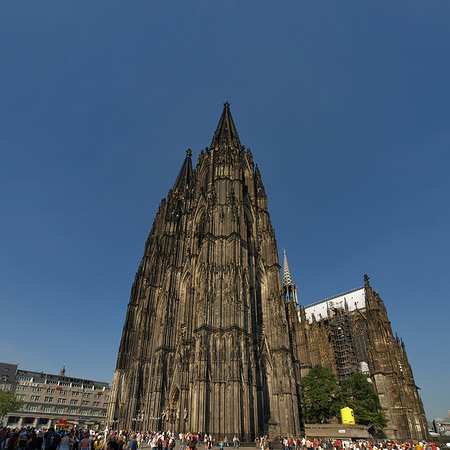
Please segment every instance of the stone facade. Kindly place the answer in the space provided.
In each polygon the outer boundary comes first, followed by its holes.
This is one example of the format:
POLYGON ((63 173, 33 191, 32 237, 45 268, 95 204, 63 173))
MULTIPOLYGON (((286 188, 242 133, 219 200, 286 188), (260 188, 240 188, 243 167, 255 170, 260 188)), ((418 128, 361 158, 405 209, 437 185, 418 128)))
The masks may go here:
MULTIPOLYGON (((296 344, 294 348, 295 358, 300 362, 302 378, 313 367, 318 364, 330 369, 342 380, 358 371, 363 372, 372 383, 379 397, 382 408, 385 413, 388 424, 384 431, 385 437, 391 439, 409 439, 422 440, 428 438, 428 429, 424 410, 408 359, 403 341, 393 334, 385 306, 378 292, 374 292, 369 283, 369 279, 366 274, 364 287, 346 293, 306 307, 300 307, 300 320, 293 319, 294 340, 296 344)), ((293 315, 297 308, 297 304, 293 309, 293 315)))
POLYGON ((389 420, 388 437, 413 438, 425 436, 426 424, 422 406, 402 342, 393 337, 386 311, 380 297, 372 291, 366 278, 364 309, 350 312, 344 307, 328 311, 325 318, 307 320, 307 309, 298 307, 297 290, 291 279, 285 254, 284 281, 282 285, 277 246, 267 206, 267 200, 259 169, 254 164, 251 151, 241 145, 227 102, 210 146, 201 152, 194 170, 189 150, 173 187, 159 206, 132 288, 115 371, 106 422, 111 427, 150 430, 200 431, 217 435, 237 435, 244 440, 253 440, 257 435, 268 434, 273 438, 301 435, 300 379, 317 363, 336 371, 341 379, 359 370, 364 370, 373 382, 389 420))
POLYGON ((159 206, 132 289, 112 387, 112 402, 108 411, 108 420, 113 427, 131 428, 133 419, 139 419, 140 429, 208 432, 216 435, 235 434, 246 440, 263 433, 279 436, 289 433, 300 434, 299 369, 293 358, 275 237, 267 207, 267 199, 259 171, 249 150, 241 146, 229 109, 226 103, 210 147, 202 150, 194 171, 189 150, 174 186, 159 206))

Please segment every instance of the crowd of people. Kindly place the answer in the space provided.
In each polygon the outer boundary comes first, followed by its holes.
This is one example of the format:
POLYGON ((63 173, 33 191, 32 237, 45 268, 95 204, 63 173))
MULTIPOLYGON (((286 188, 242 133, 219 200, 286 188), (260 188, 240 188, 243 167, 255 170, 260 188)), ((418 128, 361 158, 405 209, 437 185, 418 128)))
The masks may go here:
MULTIPOLYGON (((303 437, 304 438, 294 438, 290 439, 286 437, 282 441, 283 450, 442 450, 433 442, 428 443, 422 442, 383 440, 374 441, 368 440, 354 440, 327 438, 320 439, 303 437)), ((260 444, 261 449, 266 450, 263 443, 260 444)))
MULTIPOLYGON (((5 427, 0 429, 0 450, 138 450, 145 447, 154 450, 172 450, 178 445, 179 450, 201 450, 203 444, 205 450, 211 450, 213 446, 223 450, 227 447, 237 448, 242 444, 235 434, 230 441, 226 435, 218 439, 211 434, 193 433, 181 433, 177 435, 172 431, 160 432, 137 432, 130 430, 111 431, 107 430, 97 431, 74 427, 52 428, 46 430, 29 427, 25 428, 9 428, 5 427)), ((441 450, 435 443, 388 441, 350 440, 340 439, 292 438, 285 437, 280 443, 284 450, 441 450)), ((262 436, 255 440, 256 450, 269 450, 274 447, 268 436, 262 436)))

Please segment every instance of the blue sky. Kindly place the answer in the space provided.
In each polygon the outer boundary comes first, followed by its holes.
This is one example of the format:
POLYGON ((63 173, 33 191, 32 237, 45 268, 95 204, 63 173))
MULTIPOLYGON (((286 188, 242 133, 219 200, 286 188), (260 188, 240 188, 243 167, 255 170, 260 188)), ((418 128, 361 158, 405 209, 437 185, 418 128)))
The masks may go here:
POLYGON ((403 337, 428 417, 445 416, 450 406, 448 333, 450 312, 447 286, 450 279, 449 199, 450 103, 450 1, 419 1, 227 1, 45 1, 27 2, 19 0, 0 2, 0 256, 0 304, 2 312, 0 359, 28 369, 57 372, 65 362, 69 375, 111 381, 132 282, 159 202, 174 182, 188 147, 196 160, 201 148, 209 145, 225 100, 229 103, 242 143, 251 148, 262 173, 280 253, 285 246, 302 305, 360 286, 366 272, 386 304, 394 331, 403 337))

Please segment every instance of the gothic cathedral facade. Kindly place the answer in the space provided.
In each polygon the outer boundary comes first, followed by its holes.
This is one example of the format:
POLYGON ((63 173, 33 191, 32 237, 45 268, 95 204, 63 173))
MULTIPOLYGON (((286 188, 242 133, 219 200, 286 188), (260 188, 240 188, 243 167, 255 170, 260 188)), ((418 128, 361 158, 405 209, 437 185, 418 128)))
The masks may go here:
POLYGON ((216 435, 236 434, 247 440, 263 433, 279 436, 288 433, 300 434, 300 370, 293 358, 274 230, 271 225, 263 183, 250 151, 241 146, 227 102, 210 147, 201 152, 196 169, 192 168, 190 149, 173 187, 159 206, 132 289, 113 382, 108 420, 121 428, 209 432, 216 435))
POLYGON ((351 313, 338 305, 322 319, 298 306, 296 289, 291 279, 286 258, 283 284, 274 230, 271 224, 264 187, 250 150, 241 145, 230 111, 229 104, 225 103, 223 112, 209 148, 202 150, 194 170, 189 150, 173 187, 160 204, 131 291, 107 413, 107 423, 114 428, 126 429, 192 431, 207 432, 217 436, 235 434, 247 442, 264 433, 273 437, 301 435, 301 413, 300 380, 314 364, 322 364, 337 373, 369 367, 383 407, 387 413, 392 437, 416 438, 426 432, 425 417, 403 344, 393 338, 385 308, 366 280, 367 306, 351 313), (349 342, 342 348, 333 344, 333 322, 339 317, 350 324, 351 334, 349 342), (364 329, 365 357, 358 356, 358 341, 353 330, 364 329))

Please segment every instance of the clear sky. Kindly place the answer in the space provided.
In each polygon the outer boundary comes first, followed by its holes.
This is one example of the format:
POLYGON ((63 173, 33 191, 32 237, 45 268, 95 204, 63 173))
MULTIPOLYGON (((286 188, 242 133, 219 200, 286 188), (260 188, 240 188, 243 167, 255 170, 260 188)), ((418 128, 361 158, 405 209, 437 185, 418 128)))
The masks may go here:
POLYGON ((18 363, 25 369, 58 372, 65 362, 69 375, 111 382, 131 287, 157 207, 175 180, 188 148, 192 149, 195 162, 201 148, 209 145, 225 101, 229 101, 242 144, 250 147, 262 173, 280 254, 285 246, 293 279, 299 287, 300 302, 305 305, 361 285, 366 272, 386 304, 394 332, 403 338, 429 419, 445 416, 450 408, 449 294, 450 268, 449 208, 450 124, 450 2, 446 0, 302 1, 159 1, 145 0, 37 1, 7 0, 0 2, 0 296, 1 316, 0 361, 18 363))

